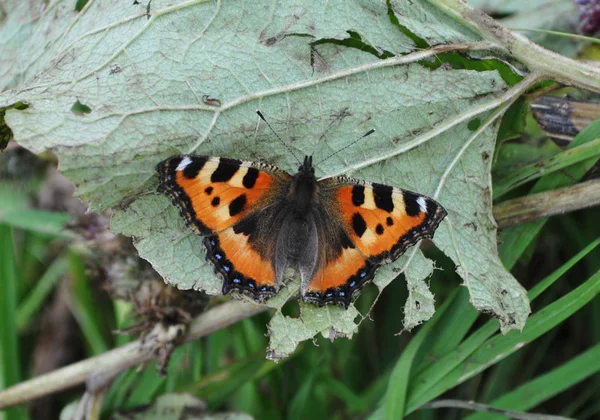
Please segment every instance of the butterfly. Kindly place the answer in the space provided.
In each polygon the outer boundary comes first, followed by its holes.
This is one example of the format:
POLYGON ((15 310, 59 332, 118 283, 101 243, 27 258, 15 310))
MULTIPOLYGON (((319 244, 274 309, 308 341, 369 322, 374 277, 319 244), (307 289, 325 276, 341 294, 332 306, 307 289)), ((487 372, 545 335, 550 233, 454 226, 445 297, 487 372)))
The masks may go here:
POLYGON ((274 165, 220 157, 185 155, 171 157, 158 164, 159 191, 166 193, 178 208, 188 227, 197 234, 205 237, 206 258, 223 277, 223 295, 234 291, 248 295, 260 302, 275 295, 283 284, 286 268, 295 266, 300 273, 302 299, 318 305, 336 304, 347 308, 365 284, 373 278, 378 267, 395 260, 419 240, 431 237, 448 212, 437 202, 423 195, 386 185, 340 176, 316 180, 312 157, 306 155, 296 174, 292 175, 274 165))

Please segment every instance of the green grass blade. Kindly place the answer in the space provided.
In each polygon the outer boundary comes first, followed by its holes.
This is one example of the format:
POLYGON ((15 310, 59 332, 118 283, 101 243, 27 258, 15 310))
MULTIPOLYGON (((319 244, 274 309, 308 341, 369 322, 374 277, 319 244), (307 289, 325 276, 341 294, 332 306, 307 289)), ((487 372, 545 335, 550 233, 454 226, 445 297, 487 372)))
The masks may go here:
POLYGON ((452 302, 446 311, 445 316, 440 318, 423 344, 423 351, 419 352, 415 361, 415 365, 413 378, 423 370, 428 368, 431 364, 431 360, 438 360, 452 351, 461 343, 476 320, 479 314, 470 303, 470 296, 467 288, 459 288, 456 298, 452 302))
POLYGON ((97 304, 93 297, 93 293, 90 286, 90 280, 88 276, 83 262, 80 256, 71 251, 68 258, 68 262, 72 285, 67 302, 91 350, 92 355, 97 355, 107 351, 110 347, 107 340, 104 335, 102 327, 103 323, 102 316, 102 312, 97 310, 97 304))
MULTIPOLYGON (((144 370, 137 375, 135 379, 135 386, 131 387, 131 391, 128 395, 122 409, 130 409, 145 404, 151 403, 154 397, 161 391, 163 391, 168 377, 161 376, 157 373, 156 362, 148 363, 144 370)), ((173 354, 170 363, 171 367, 176 366, 178 357, 177 357, 183 349, 180 346, 173 354)))
POLYGON ((526 183, 547 175, 588 159, 600 157, 600 137, 579 146, 571 148, 561 152, 549 158, 522 167, 494 183, 493 194, 494 200, 516 188, 526 183))
MULTIPOLYGON (((440 381, 459 366, 472 354, 483 345, 485 341, 495 333, 498 329, 498 324, 496 320, 491 320, 472 334, 462 343, 453 350, 425 369, 416 376, 413 381, 414 385, 409 392, 409 405, 414 405, 413 401, 422 399, 422 395, 435 388, 440 381)), ((558 280, 572 267, 600 245, 600 238, 591 243, 573 257, 559 268, 537 284, 528 294, 529 299, 533 301, 544 291, 558 280)), ((465 313, 470 313, 476 317, 478 313, 471 307, 465 308, 465 313)))
MULTIPOLYGON (((490 403, 493 407, 515 410, 524 411, 531 409, 543 402, 600 371, 600 344, 598 344, 583 353, 571 359, 559 367, 536 378, 524 384, 495 400, 490 403)), ((489 414, 478 413, 467 417, 469 420, 500 419, 505 417, 489 414)))
MULTIPOLYGON (((463 364, 467 358, 485 343, 499 328, 497 320, 490 320, 470 336, 453 351, 448 354, 415 377, 413 381, 414 386, 410 389, 407 406, 411 407, 418 403, 421 405, 429 401, 428 396, 433 395, 434 398, 448 389, 443 386, 445 378, 463 364)), ((468 309, 476 312, 473 308, 468 309)))
MULTIPOLYGON (((378 406, 382 400, 382 395, 385 395, 385 392, 389 383, 389 379, 391 374, 391 367, 383 372, 380 376, 370 383, 365 391, 361 394, 361 398, 367 406, 369 410, 372 410, 378 406)), ((348 414, 354 414, 353 412, 348 414)))
POLYGON ((64 275, 67 270, 67 260, 65 256, 61 256, 55 259, 41 277, 33 289, 19 306, 16 311, 16 321, 18 330, 25 328, 31 320, 40 309, 48 296, 54 288, 58 280, 64 275))
POLYGON ((262 369, 264 365, 273 364, 272 361, 265 360, 264 356, 265 352, 264 348, 242 360, 237 361, 229 364, 225 367, 203 377, 200 382, 193 384, 191 388, 183 389, 180 391, 191 392, 208 403, 210 407, 216 407, 221 404, 234 392, 254 378, 257 373, 262 369))
POLYGON ((600 245, 600 238, 593 241, 566 262, 560 267, 537 284, 529 291, 528 296, 531 301, 535 300, 538 297, 568 271, 576 264, 600 245))
POLYGON ((514 331, 505 336, 497 335, 491 338, 484 343, 467 359, 446 375, 432 387, 422 391, 409 400, 408 412, 412 412, 425 403, 433 399, 449 389, 467 380, 497 363, 516 351, 555 327, 567 318, 579 310, 600 293, 600 270, 576 289, 540 310, 531 316, 522 333, 514 331))
POLYGON ((64 229, 64 225, 72 218, 68 214, 34 209, 17 209, 19 210, 8 211, 0 214, 0 223, 4 223, 20 229, 30 231, 35 233, 54 236, 73 237, 74 235, 64 229))
POLYGON ((323 382, 327 390, 327 392, 335 396, 344 402, 344 411, 351 413, 359 413, 368 411, 369 407, 362 397, 349 388, 347 384, 332 377, 328 376, 325 377, 323 382))
POLYGON ((314 401, 313 393, 319 372, 317 369, 308 373, 304 378, 303 382, 289 404, 288 414, 287 418, 291 420, 301 420, 309 418, 321 418, 325 413, 322 412, 322 401, 314 401))
POLYGON ((385 399, 385 417, 389 419, 401 419, 404 417, 406 401, 413 362, 423 343, 439 319, 444 317, 447 310, 458 295, 458 289, 454 289, 456 290, 449 296, 441 307, 436 312, 433 318, 423 325, 405 348, 393 369, 391 374, 385 399))
POLYGON ((123 409, 125 402, 135 386, 136 381, 139 375, 137 368, 130 368, 125 372, 118 376, 112 384, 103 402, 103 410, 104 414, 111 413, 116 410, 123 409))
MULTIPOLYGON (((21 377, 18 338, 16 326, 17 285, 18 281, 17 270, 14 256, 12 227, 0 223, 0 388, 5 388, 20 382, 21 377)), ((21 407, 16 407, 5 411, 5 420, 23 419, 27 418, 25 410, 21 407)))

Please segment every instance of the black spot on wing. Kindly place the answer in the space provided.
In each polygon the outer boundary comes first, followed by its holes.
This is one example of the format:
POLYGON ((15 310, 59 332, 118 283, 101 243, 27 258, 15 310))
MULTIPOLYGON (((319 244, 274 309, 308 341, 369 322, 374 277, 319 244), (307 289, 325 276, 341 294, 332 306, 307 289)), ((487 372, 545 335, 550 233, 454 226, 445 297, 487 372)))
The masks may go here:
POLYGON ((244 187, 249 189, 253 188, 258 177, 259 173, 259 171, 255 168, 250 167, 247 172, 243 178, 242 183, 244 187))
POLYGON ((207 161, 207 157, 192 157, 190 163, 184 168, 183 173, 184 177, 188 179, 192 179, 196 177, 207 161))
POLYGON ((247 201, 246 196, 245 194, 241 194, 241 195, 235 198, 229 205, 229 212, 230 216, 234 216, 238 214, 243 210, 245 206, 247 201))
POLYGON ((364 202, 365 197, 364 192, 365 187, 361 185, 354 185, 352 189, 352 201, 355 206, 361 206, 364 202))
POLYGON ((242 234, 248 236, 256 232, 257 228, 257 218, 254 214, 244 218, 234 225, 233 229, 236 234, 242 234))
POLYGON ((373 183, 372 185, 375 203, 377 207, 388 212, 392 212, 394 208, 392 197, 393 187, 381 184, 373 183))
POLYGON ((211 204, 213 207, 217 207, 220 203, 220 198, 218 197, 214 197, 212 201, 211 200, 211 204))
POLYGON ((364 219, 359 213, 355 213, 352 218, 352 226, 355 233, 359 238, 363 235, 367 228, 366 223, 364 219))
POLYGON ((384 233, 384 229, 382 224, 378 224, 376 227, 376 232, 378 235, 382 235, 384 233))
POLYGON ((394 222, 392 218, 388 216, 386 219, 386 222, 387 226, 393 226, 394 222))
POLYGON ((412 217, 419 215, 421 211, 420 207, 417 200, 420 196, 416 194, 409 191, 403 191, 403 198, 405 206, 405 210, 407 214, 412 217))
POLYGON ((344 249, 349 248, 355 248, 354 244, 352 242, 346 233, 343 229, 339 229, 338 233, 339 237, 340 244, 344 249))
POLYGON ((237 171, 239 169, 241 161, 233 159, 224 158, 220 158, 218 166, 216 170, 212 173, 211 178, 211 182, 225 182, 230 180, 237 171))
POLYGON ((211 195, 213 190, 213 188, 214 187, 210 186, 206 188, 205 191, 205 192, 207 195, 211 195))

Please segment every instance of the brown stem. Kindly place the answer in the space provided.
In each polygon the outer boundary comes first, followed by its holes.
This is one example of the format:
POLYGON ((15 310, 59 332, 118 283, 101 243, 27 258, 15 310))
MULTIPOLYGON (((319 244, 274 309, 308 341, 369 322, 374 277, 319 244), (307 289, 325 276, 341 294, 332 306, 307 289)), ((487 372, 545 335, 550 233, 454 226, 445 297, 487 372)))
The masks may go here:
MULTIPOLYGON (((151 359, 154 357, 154 353, 140 340, 133 342, 102 354, 70 365, 21 383, 7 389, 0 391, 0 409, 11 407, 40 397, 84 383, 93 374, 97 372, 118 370, 122 371, 151 359)), ((185 341, 194 340, 266 310, 269 307, 238 301, 231 301, 211 309, 195 318, 189 328, 185 341)))
POLYGON ((596 179, 566 187, 510 200, 494 206, 493 214, 500 228, 511 226, 554 215, 560 214, 598 205, 600 204, 600 179, 596 179))
POLYGON ((546 49, 532 42, 524 36, 508 29, 481 11, 471 6, 462 0, 427 0, 432 4, 439 8, 449 16, 478 33, 483 39, 494 43, 527 66, 533 72, 539 73, 543 78, 555 80, 563 83, 598 92, 600 91, 600 69, 584 62, 574 60, 546 49))
POLYGON ((472 401, 454 400, 437 400, 425 404, 419 408, 420 410, 425 409, 448 408, 455 408, 488 413, 500 414, 512 419, 527 420, 570 420, 570 418, 543 414, 530 413, 512 410, 502 409, 472 401))

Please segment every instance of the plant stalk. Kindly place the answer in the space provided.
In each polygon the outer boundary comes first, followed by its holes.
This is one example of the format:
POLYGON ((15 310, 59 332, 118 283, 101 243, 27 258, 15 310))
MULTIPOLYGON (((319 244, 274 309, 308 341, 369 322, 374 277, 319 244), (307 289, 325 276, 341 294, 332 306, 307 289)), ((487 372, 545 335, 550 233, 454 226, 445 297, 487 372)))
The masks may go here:
POLYGON ((551 79, 567 85, 572 85, 600 93, 600 69, 587 63, 574 60, 541 47, 524 36, 508 29, 480 10, 474 8, 462 0, 427 0, 432 4, 457 21, 479 34, 482 38, 495 44, 500 48, 526 65, 530 71, 538 73, 545 79, 551 79))
MULTIPOLYGON (((87 381, 90 376, 96 373, 106 371, 113 371, 117 368, 122 371, 154 358, 154 352, 148 349, 140 339, 104 353, 98 356, 87 359, 56 370, 21 383, 7 389, 0 391, 0 410, 16 405, 25 403, 31 400, 81 384, 87 381)), ((240 301, 230 301, 211 309, 195 318, 190 325, 185 341, 194 340, 267 310, 268 307, 240 301)))
POLYGON ((600 205, 600 179, 596 179, 566 187, 526 196, 504 202, 494 206, 493 213, 499 228, 503 228, 532 221, 554 215, 562 214, 593 206, 600 205))

